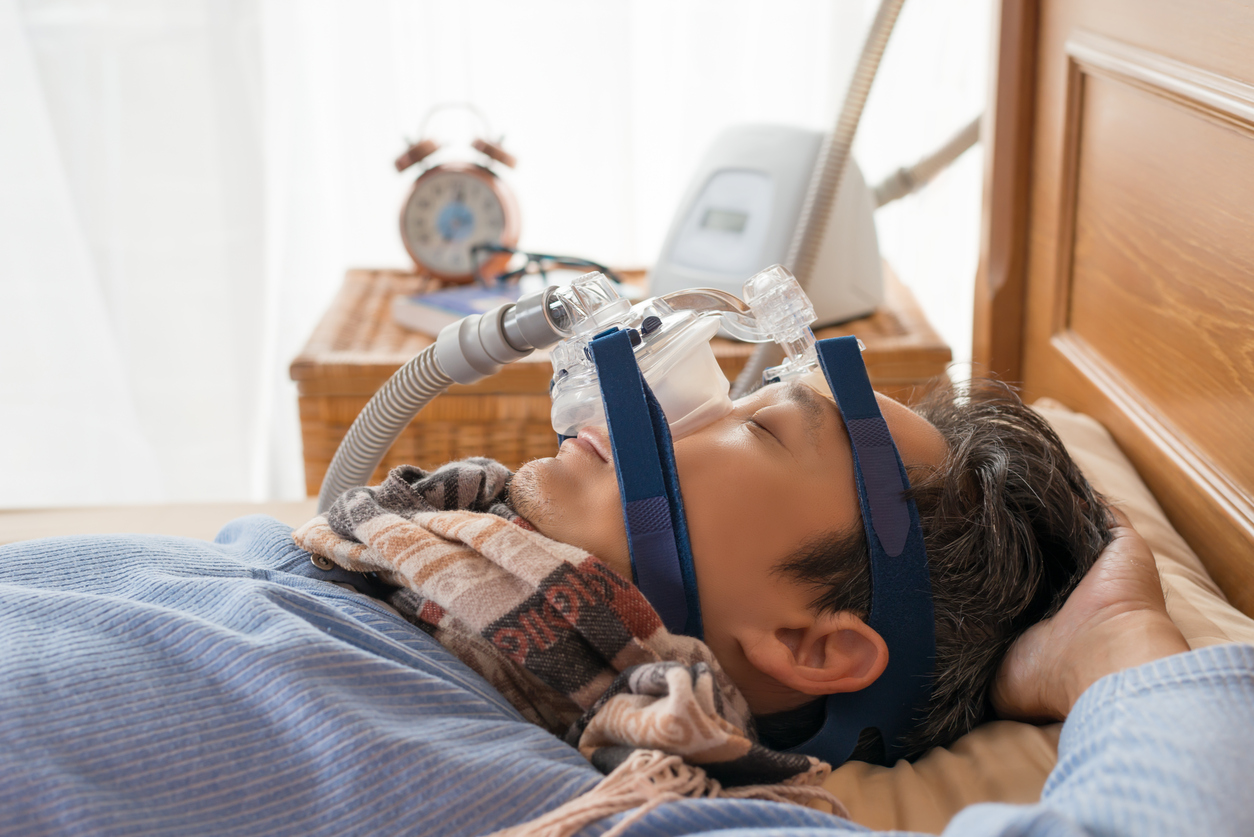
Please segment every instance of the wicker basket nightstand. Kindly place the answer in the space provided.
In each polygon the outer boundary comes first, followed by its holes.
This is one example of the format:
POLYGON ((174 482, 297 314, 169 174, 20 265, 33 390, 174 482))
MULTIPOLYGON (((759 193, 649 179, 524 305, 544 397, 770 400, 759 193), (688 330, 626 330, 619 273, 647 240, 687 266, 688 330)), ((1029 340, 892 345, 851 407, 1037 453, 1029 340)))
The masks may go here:
MULTIPOLYGON (((298 385, 307 492, 315 497, 340 440, 373 393, 403 364, 434 339, 409 331, 391 321, 391 299, 398 293, 415 293, 423 280, 412 274, 389 270, 351 270, 333 303, 290 368, 291 377, 298 385)), ((553 455, 557 439, 549 423, 548 385, 552 370, 546 355, 508 365, 502 372, 473 386, 454 386, 425 409, 395 443, 371 481, 376 484, 395 466, 406 462, 430 468, 451 460, 474 455, 490 456, 513 468, 532 458, 553 455)), ((868 347, 864 355, 873 385, 885 393, 908 400, 912 390, 943 373, 952 355, 923 315, 912 295, 886 267, 886 305, 873 316, 822 331, 819 337, 856 333, 868 347)), ((729 379, 734 379, 754 347, 716 339, 716 354, 729 379)))

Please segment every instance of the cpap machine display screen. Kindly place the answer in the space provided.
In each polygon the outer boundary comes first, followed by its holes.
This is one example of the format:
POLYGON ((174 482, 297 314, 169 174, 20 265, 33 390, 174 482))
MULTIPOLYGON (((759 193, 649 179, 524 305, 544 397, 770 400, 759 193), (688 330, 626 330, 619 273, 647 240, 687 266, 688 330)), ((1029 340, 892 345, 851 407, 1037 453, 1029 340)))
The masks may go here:
POLYGON ((701 228, 736 233, 742 233, 749 218, 748 213, 725 209, 709 208, 706 212, 701 224, 701 228))
POLYGON ((761 261, 774 200, 775 186, 772 176, 764 172, 741 169, 724 169, 711 176, 682 221, 670 255, 676 264, 701 272, 737 276, 749 275, 763 267, 761 261))

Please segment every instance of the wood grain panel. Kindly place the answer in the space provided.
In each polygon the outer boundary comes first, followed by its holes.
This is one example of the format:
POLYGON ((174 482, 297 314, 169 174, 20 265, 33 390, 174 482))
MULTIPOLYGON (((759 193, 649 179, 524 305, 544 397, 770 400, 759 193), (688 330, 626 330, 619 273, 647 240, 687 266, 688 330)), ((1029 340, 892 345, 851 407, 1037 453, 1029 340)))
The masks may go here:
POLYGON ((1023 354, 1025 396, 1049 395, 1098 418, 1111 430, 1168 513, 1233 603, 1254 615, 1254 323, 1254 68, 1248 46, 1254 34, 1254 5, 1221 0, 1200 0, 1186 5, 1159 0, 1042 0, 1037 34, 1026 281, 1023 354))
MULTIPOLYGON (((1211 539, 1212 527, 1197 524, 1211 516, 1227 517, 1236 527, 1229 547, 1245 553, 1254 534, 1254 451, 1249 432, 1254 405, 1254 250, 1246 242, 1254 223, 1254 204, 1249 199, 1254 172, 1254 88, 1193 66, 1086 33, 1079 33, 1066 44, 1069 61, 1063 158, 1053 347, 1122 413, 1113 422, 1134 431, 1125 442, 1175 505, 1175 517, 1202 539, 1211 539), (1183 471, 1197 490, 1182 492, 1167 474, 1183 471)), ((1228 559, 1211 568, 1233 598, 1249 609, 1254 595, 1252 562, 1228 559)))
POLYGON ((1249 444, 1254 408, 1254 250, 1246 242, 1254 228, 1254 181, 1247 169, 1254 156, 1254 135, 1185 111, 1174 104, 1114 80, 1089 76, 1085 81, 1069 313, 1070 329, 1087 343, 1109 367, 1160 409, 1162 419, 1249 494, 1254 495, 1254 445, 1249 444), (1187 153, 1203 147, 1206 154, 1187 153))

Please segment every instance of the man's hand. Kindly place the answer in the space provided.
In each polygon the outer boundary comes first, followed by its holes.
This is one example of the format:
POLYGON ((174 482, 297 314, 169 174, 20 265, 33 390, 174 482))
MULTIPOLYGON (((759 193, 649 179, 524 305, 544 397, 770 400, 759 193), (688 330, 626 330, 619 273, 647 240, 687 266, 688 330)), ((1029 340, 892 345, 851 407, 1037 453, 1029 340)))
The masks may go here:
POLYGON ((1064 719, 1085 689, 1103 676, 1190 649, 1182 635, 1167 615, 1160 581, 1150 548, 1117 510, 1114 538, 1056 615, 1030 628, 1012 645, 1001 666, 992 693, 993 706, 1002 717, 1038 722, 1064 719))

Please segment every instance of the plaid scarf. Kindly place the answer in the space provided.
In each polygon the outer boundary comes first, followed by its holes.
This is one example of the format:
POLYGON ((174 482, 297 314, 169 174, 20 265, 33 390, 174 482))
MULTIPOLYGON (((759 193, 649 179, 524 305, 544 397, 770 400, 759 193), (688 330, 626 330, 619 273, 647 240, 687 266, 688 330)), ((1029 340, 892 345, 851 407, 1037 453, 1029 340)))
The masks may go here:
MULTIPOLYGON (((819 787, 831 768, 813 757, 772 751, 756 742, 748 703, 701 640, 670 634, 637 588, 591 554, 543 536, 513 511, 506 498, 511 473, 494 459, 474 458, 442 466, 431 474, 412 466, 396 467, 381 486, 348 490, 328 511, 293 533, 298 546, 345 569, 373 573, 396 588, 387 602, 485 678, 529 720, 564 738, 609 777, 575 808, 604 817, 606 795, 615 797, 614 811, 680 796, 728 795, 805 803, 821 797, 841 813, 841 804, 819 787)), ((572 812, 558 810, 559 827, 550 833, 568 833, 572 812)))

